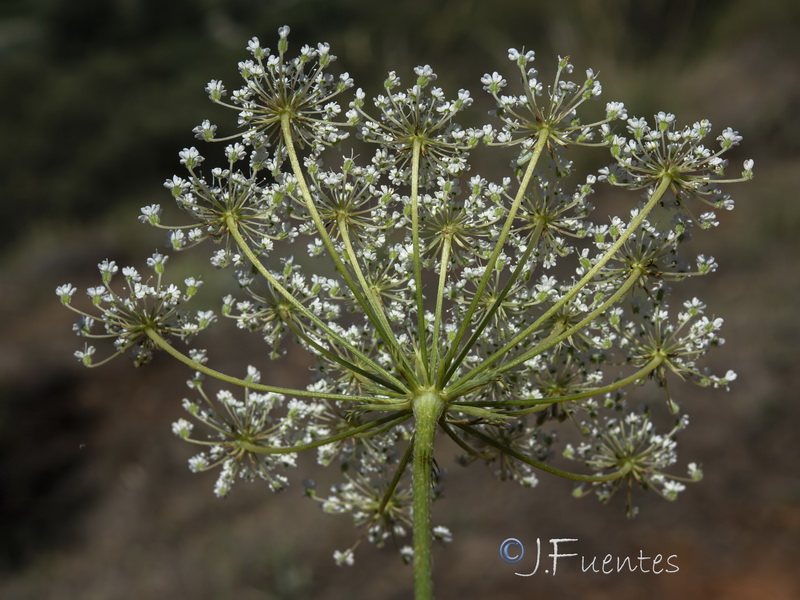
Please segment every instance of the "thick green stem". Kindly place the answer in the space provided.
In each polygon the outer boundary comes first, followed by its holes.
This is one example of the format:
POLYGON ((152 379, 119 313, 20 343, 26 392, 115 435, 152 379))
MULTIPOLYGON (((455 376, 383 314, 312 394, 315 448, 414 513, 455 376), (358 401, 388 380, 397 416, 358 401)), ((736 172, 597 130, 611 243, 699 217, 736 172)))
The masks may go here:
POLYGON ((432 600, 433 596, 432 586, 431 525, 433 443, 437 424, 446 405, 440 396, 433 392, 425 392, 413 399, 413 409, 415 424, 412 486, 413 498, 413 535, 415 595, 416 600, 432 600))

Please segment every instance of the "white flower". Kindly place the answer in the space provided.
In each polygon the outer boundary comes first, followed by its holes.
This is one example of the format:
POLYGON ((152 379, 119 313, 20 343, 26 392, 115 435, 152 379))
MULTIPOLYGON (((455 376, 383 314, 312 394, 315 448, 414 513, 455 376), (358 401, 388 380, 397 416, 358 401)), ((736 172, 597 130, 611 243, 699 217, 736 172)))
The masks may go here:
POLYGON ((226 94, 226 89, 222 82, 218 80, 212 80, 206 85, 206 90, 211 100, 216 102, 221 100, 226 94))
POLYGON ((209 463, 207 458, 205 454, 200 454, 190 458, 188 462, 190 470, 194 473, 201 472, 209 468, 209 463))
POLYGON ((56 289, 56 295, 60 298, 62 303, 66 305, 70 303, 72 297, 77 289, 72 284, 69 283, 58 286, 56 289))
POLYGON ((192 169, 204 160, 195 146, 194 147, 186 148, 179 152, 180 162, 185 165, 190 169, 192 169))
POLYGON ((172 432, 177 436, 183 439, 188 439, 193 429, 193 424, 185 419, 181 418, 172 424, 172 432))
POLYGON ((92 357, 95 352, 95 347, 90 345, 85 347, 82 351, 79 350, 74 352, 74 356, 79 360, 86 366, 91 366, 92 362, 92 357))
POLYGON ((148 223, 152 225, 157 225, 160 221, 161 208, 159 204, 152 204, 141 208, 141 212, 142 214, 138 217, 140 221, 144 223, 148 223))
POLYGON ((432 534, 435 539, 443 542, 448 543, 452 542, 453 537, 451 531, 447 527, 441 526, 435 526, 432 530, 432 534))
POLYGON ((483 83, 485 90, 493 94, 499 93, 507 84, 506 80, 496 71, 491 74, 486 73, 481 79, 481 83, 483 83))
POLYGON ((352 566, 354 563, 354 555, 351 549, 348 549, 343 552, 338 550, 334 551, 333 557, 335 562, 337 566, 352 566))

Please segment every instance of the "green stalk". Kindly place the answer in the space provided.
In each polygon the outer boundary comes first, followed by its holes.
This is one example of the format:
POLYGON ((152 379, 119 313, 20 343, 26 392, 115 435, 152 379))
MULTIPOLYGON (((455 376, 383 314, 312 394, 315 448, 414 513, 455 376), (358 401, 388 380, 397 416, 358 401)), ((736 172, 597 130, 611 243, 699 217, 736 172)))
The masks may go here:
POLYGON ((531 458, 499 442, 470 426, 461 424, 455 424, 461 429, 488 444, 496 448, 505 454, 523 462, 547 472, 569 480, 585 482, 603 482, 610 481, 621 478, 629 472, 632 466, 629 463, 614 472, 604 475, 591 475, 577 474, 553 467, 544 463, 531 458))
POLYGON ((498 297, 479 323, 457 357, 452 361, 443 377, 439 381, 440 387, 443 387, 459 366, 477 341, 481 334, 503 302, 509 292, 527 264, 534 249, 537 247, 539 239, 544 229, 544 224, 541 220, 536 226, 524 254, 520 259, 514 271, 498 297))
POLYGON ((474 297, 467 310, 460 327, 442 364, 447 369, 456 353, 460 344, 464 337, 490 278, 497 260, 501 252, 512 227, 514 219, 532 178, 538 160, 547 143, 551 131, 545 128, 539 132, 537 141, 532 155, 515 198, 510 208, 504 224, 494 249, 486 266, 484 274, 475 293, 474 297))
POLYGON ((421 255, 419 235, 419 207, 418 196, 421 143, 419 139, 414 139, 412 147, 411 203, 412 223, 413 264, 415 283, 415 294, 418 317, 419 344, 423 369, 426 380, 425 384, 430 384, 430 375, 428 367, 427 330, 425 320, 424 301, 422 285, 421 264, 421 255))
POLYGON ((433 392, 424 392, 413 399, 413 411, 416 423, 414 437, 414 446, 412 483, 413 503, 413 545, 414 555, 413 562, 416 600, 433 600, 431 543, 432 539, 431 525, 433 445, 437 423, 445 407, 444 403, 440 396, 433 392))
POLYGON ((356 427, 329 437, 309 443, 294 446, 278 447, 266 447, 258 445, 246 440, 240 440, 238 445, 242 448, 250 452, 260 454, 283 454, 300 452, 340 441, 357 435, 370 430, 381 425, 388 423, 393 427, 411 416, 405 411, 388 416, 356 427))
MULTIPOLYGON (((642 271, 637 269, 628 277, 622 286, 599 306, 588 314, 578 323, 549 336, 534 347, 499 366, 486 375, 489 379, 493 379, 538 355, 568 338, 592 322, 625 295, 641 276, 642 271)), ((474 389, 477 382, 473 379, 466 376, 442 392, 448 399, 460 396, 470 389, 474 389)), ((476 373, 480 370, 476 368, 472 370, 476 373)))
POLYGON ((446 283, 450 254, 452 240, 450 236, 445 236, 440 265, 440 271, 435 313, 434 328, 431 351, 433 356, 431 371, 436 373, 440 356, 439 353, 439 340, 442 318, 444 295, 444 290, 446 283))
POLYGON ((578 292, 590 282, 594 277, 617 252, 628 239, 639 227, 651 211, 658 203, 671 184, 672 180, 670 174, 664 174, 659 185, 642 209, 632 221, 626 230, 605 253, 601 258, 584 276, 581 280, 532 324, 513 338, 478 366, 458 380, 453 387, 460 387, 462 383, 474 377, 488 368, 536 330, 554 314, 576 296, 578 292))
POLYGON ((554 404, 581 400, 608 393, 622 388, 641 380, 646 377, 661 365, 665 360, 663 354, 656 354, 646 365, 629 376, 602 387, 589 389, 578 393, 546 398, 539 398, 527 400, 491 401, 481 401, 453 402, 452 405, 455 411, 463 407, 473 407, 490 406, 494 409, 504 407, 531 406, 531 408, 502 412, 503 415, 512 416, 519 416, 542 410, 554 404))
POLYGON ((589 313, 579 322, 565 330, 560 334, 554 337, 550 337, 534 347, 497 368, 496 373, 501 374, 521 364, 565 340, 591 323, 627 294, 630 289, 638 282, 642 275, 642 270, 637 268, 628 277, 620 288, 599 306, 589 313))
MULTIPOLYGON (((413 378, 413 371, 407 361, 405 355, 391 329, 386 330, 381 320, 372 311, 370 304, 366 300, 363 294, 368 294, 370 290, 361 290, 340 258, 315 206, 309 189, 306 183, 294 145, 291 132, 291 115, 284 113, 281 117, 281 122, 283 138, 294 174, 297 179, 299 188, 318 233, 336 267, 367 316, 384 342, 390 349, 390 354, 405 367, 399 370, 408 378, 413 378)), ((414 387, 416 382, 409 380, 409 384, 414 387)))
MULTIPOLYGON (((347 395, 312 391, 265 385, 251 381, 239 379, 208 367, 194 360, 182 353, 170 344, 153 329, 148 328, 143 331, 157 346, 184 364, 199 372, 229 384, 262 392, 275 393, 291 396, 322 399, 333 400, 365 402, 374 402, 379 399, 372 396, 347 395)), ((399 403, 405 405, 406 401, 399 403)), ((389 405, 393 401, 387 401, 389 405)))
POLYGON ((377 383, 387 388, 383 391, 391 390, 399 394, 404 396, 405 392, 401 389, 396 388, 393 384, 382 380, 375 375, 344 358, 338 353, 328 350, 306 333, 302 329, 296 322, 289 320, 287 324, 292 332, 300 339, 316 350, 319 354, 340 365, 345 369, 351 371, 353 374, 362 376, 357 378, 362 384, 369 385, 372 383, 377 383))
POLYGON ((484 454, 473 448, 458 436, 452 429, 449 424, 445 422, 442 425, 444 430, 447 434, 454 442, 471 456, 480 459, 487 460, 492 460, 493 456, 488 454, 484 454))
MULTIPOLYGON (((388 387, 397 391, 406 392, 407 388, 403 383, 361 352, 327 325, 299 301, 287 290, 281 284, 263 264, 249 246, 241 235, 235 218, 229 215, 226 219, 228 229, 239 247, 248 259, 275 290, 279 293, 299 312, 327 334, 328 339, 336 341, 360 359, 377 373, 391 383, 388 387)), ((387 385, 383 380, 365 372, 370 379, 382 385, 387 385)))
POLYGON ((398 465, 394 475, 385 493, 378 510, 379 515, 380 513, 382 516, 388 504, 396 489, 412 455, 414 446, 412 440, 408 445, 398 465))
POLYGON ((373 310, 376 317, 380 322, 383 328, 387 331, 394 337, 391 333, 391 326, 378 299, 371 289, 361 269, 353 246, 350 237, 348 228, 342 216, 338 218, 338 224, 345 247, 348 258, 367 299, 373 310))

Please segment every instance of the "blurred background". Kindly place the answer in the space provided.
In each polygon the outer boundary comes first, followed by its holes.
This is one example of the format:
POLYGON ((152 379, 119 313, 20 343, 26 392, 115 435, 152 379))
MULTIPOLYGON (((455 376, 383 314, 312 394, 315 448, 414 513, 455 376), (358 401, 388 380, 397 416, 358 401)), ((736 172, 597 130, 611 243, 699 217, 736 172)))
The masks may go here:
MULTIPOLYGON (((402 72, 417 64, 432 64, 446 90, 468 87, 479 97, 482 73, 509 69, 507 47, 535 49, 539 71, 549 74, 555 55, 569 55, 578 69, 600 70, 604 101, 623 100, 632 114, 649 116, 660 110, 675 112, 682 124, 709 117, 716 133, 729 124, 744 136, 743 148, 730 155, 734 175, 744 158, 755 158, 755 181, 730 188, 738 208, 721 216, 720 229, 696 235, 690 251, 714 255, 721 266, 716 274, 678 286, 682 296, 700 296, 724 322, 725 344, 706 363, 720 373, 731 367, 740 375, 730 392, 679 387, 683 407, 693 418, 680 443, 681 464, 694 460, 702 464, 707 477, 670 504, 653 495, 640 497, 641 515, 628 521, 621 500, 604 507, 591 498, 572 500, 570 483, 544 476, 533 491, 499 483, 478 464, 464 471, 451 460, 457 449, 439 448, 447 479, 444 498, 434 506, 434 520, 451 528, 456 541, 434 553, 437 598, 518 598, 791 600, 800 597, 800 479, 798 468, 800 321, 800 204, 797 193, 800 149, 800 4, 793 0, 560 0, 438 0, 380 3, 369 0, 4 0, 0 7, 0 176, 6 224, 0 240, 0 599, 173 599, 410 598, 411 573, 393 549, 359 549, 353 569, 336 569, 331 552, 348 547, 357 535, 347 517, 325 516, 297 485, 275 496, 262 486, 239 484, 224 502, 212 496, 215 474, 191 475, 185 463, 194 450, 169 432, 180 411, 187 371, 163 356, 138 371, 125 359, 88 372, 71 357, 79 343, 70 330, 73 319, 53 294, 56 285, 69 281, 82 289, 96 282, 96 263, 105 258, 138 265, 165 240, 136 221, 140 205, 171 202, 160 183, 179 170, 177 151, 195 143, 190 130, 205 117, 224 124, 220 110, 209 103, 203 88, 214 77, 236 87, 236 66, 251 35, 273 47, 279 25, 292 25, 291 46, 328 40, 340 63, 368 91, 378 89, 388 68, 402 72), (536 538, 579 538, 571 550, 589 556, 677 555, 677 574, 582 574, 576 563, 564 563, 556 576, 518 577, 498 556, 499 543, 510 536, 520 538, 533 553, 536 538)), ((224 324, 205 337, 215 356, 232 355, 218 366, 241 371, 245 355, 263 352, 256 340, 226 336, 224 324)), ((292 351, 281 366, 264 368, 270 382, 299 385, 306 379, 308 359, 292 351)), ((306 461, 297 475, 319 478, 322 491, 335 479, 306 461)), ((175 261, 175 277, 206 260, 201 251, 175 261)), ((220 295, 211 280, 210 303, 220 295)), ((598 192, 596 215, 605 210, 598 192)))

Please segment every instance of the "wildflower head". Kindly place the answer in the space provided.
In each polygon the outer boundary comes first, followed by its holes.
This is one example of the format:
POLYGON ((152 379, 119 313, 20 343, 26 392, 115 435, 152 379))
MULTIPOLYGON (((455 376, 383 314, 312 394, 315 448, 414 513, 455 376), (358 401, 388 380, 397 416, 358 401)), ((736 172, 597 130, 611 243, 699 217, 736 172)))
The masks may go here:
MULTIPOLYGON (((183 400, 183 407, 195 421, 203 425, 208 434, 206 439, 194 436, 194 424, 182 418, 173 424, 173 432, 181 438, 205 447, 204 451, 190 459, 189 464, 192 472, 201 472, 219 467, 220 471, 214 490, 218 497, 227 496, 237 478, 252 481, 258 479, 266 482, 274 493, 289 485, 284 470, 296 466, 297 453, 290 447, 305 444, 329 431, 319 418, 326 412, 323 403, 301 402, 296 399, 287 400, 284 395, 270 392, 262 393, 245 388, 242 400, 226 389, 219 390, 212 399, 206 391, 203 378, 199 374, 187 383, 197 398, 183 400), (275 417, 278 411, 282 417, 275 417)), ((249 365, 244 382, 257 385, 261 378, 260 371, 249 365)), ((203 362, 208 358, 204 355, 199 359, 203 362)))
POLYGON ((225 153, 228 163, 226 168, 212 168, 209 176, 202 172, 200 165, 204 159, 195 147, 185 149, 178 154, 188 173, 186 177, 176 175, 164 182, 164 187, 170 191, 178 207, 190 215, 191 223, 174 226, 161 224, 161 208, 158 204, 142 208, 140 221, 169 231, 169 244, 176 250, 185 250, 209 239, 217 243, 224 243, 225 249, 216 255, 215 266, 224 266, 230 262, 232 255, 230 248, 232 242, 229 235, 233 222, 244 237, 263 253, 270 251, 274 241, 282 239, 288 235, 282 219, 283 209, 270 186, 265 184, 262 174, 262 165, 258 163, 243 167, 242 163, 248 156, 244 145, 238 142, 226 146, 225 153))
POLYGON ((501 130, 494 136, 496 143, 507 145, 521 145, 520 165, 529 158, 536 136, 546 135, 551 142, 551 146, 564 146, 568 144, 595 145, 604 144, 608 131, 607 124, 617 119, 624 119, 627 115, 624 106, 618 102, 609 103, 606 107, 606 116, 602 120, 586 123, 578 117, 578 109, 584 102, 601 94, 602 88, 594 71, 588 68, 584 81, 578 82, 570 80, 565 77, 573 72, 573 66, 568 57, 559 57, 554 83, 546 87, 538 78, 538 72, 532 65, 535 56, 532 51, 519 51, 512 48, 509 52, 509 58, 518 67, 522 93, 502 94, 509 82, 499 73, 485 74, 481 80, 485 90, 493 97, 497 105, 496 114, 503 124, 501 130))
POLYGON ((458 175, 466 169, 467 151, 476 145, 482 134, 481 130, 465 129, 455 121, 455 116, 473 103, 469 91, 459 90, 456 98, 447 99, 442 89, 431 85, 437 76, 429 65, 414 68, 416 77, 415 84, 401 91, 401 80, 393 70, 384 81, 384 93, 376 96, 373 102, 380 115, 376 118, 372 117, 365 106, 365 93, 359 88, 347 114, 350 124, 357 125, 360 136, 366 141, 381 145, 384 150, 384 168, 389 170, 392 181, 398 183, 408 181, 412 174, 412 157, 417 150, 422 158, 420 165, 421 180, 426 185, 433 183, 437 174, 458 175))
POLYGON ((646 490, 653 490, 666 499, 675 500, 678 494, 685 489, 684 482, 697 481, 701 475, 695 463, 689 465, 689 479, 667 474, 667 470, 677 462, 677 434, 688 425, 688 417, 684 415, 667 434, 659 434, 647 414, 629 413, 625 418, 603 418, 596 415, 589 421, 583 423, 582 427, 588 434, 590 440, 575 447, 568 445, 565 451, 567 458, 582 461, 598 475, 615 471, 623 472, 623 476, 609 481, 598 481, 589 486, 583 485, 576 487, 574 496, 581 496, 593 491, 602 502, 608 502, 620 488, 626 488, 628 517, 634 517, 638 511, 632 500, 632 488, 636 486, 646 490))
MULTIPOLYGON (((253 58, 238 65, 246 85, 231 94, 215 79, 206 88, 213 102, 237 110, 243 132, 223 139, 207 120, 194 131, 202 141, 229 140, 223 163, 204 172, 204 157, 194 146, 179 153, 187 172, 164 183, 191 221, 183 225, 164 225, 159 204, 142 208, 141 222, 168 230, 171 247, 182 251, 209 239, 223 246, 210 256, 213 267, 234 266, 232 289, 222 298, 222 320, 264 339, 271 359, 282 356, 290 339, 314 358, 311 381, 293 389, 264 383, 254 366, 241 378, 212 369, 205 350, 182 351, 167 338, 187 339, 216 320, 212 311, 187 312, 184 306, 201 282, 187 277, 184 289, 163 279, 166 257, 155 253, 148 262, 154 274, 144 280, 136 270, 101 262, 101 284, 88 290, 90 309, 73 308, 74 287, 67 283, 55 289, 60 301, 80 314, 75 331, 87 338, 110 337, 118 354, 130 349, 139 365, 158 347, 192 368, 192 398, 183 404, 195 424, 183 418, 172 426, 177 436, 204 448, 189 462, 192 471, 220 470, 214 493, 225 497, 236 479, 261 480, 276 492, 289 483, 284 473, 300 452, 312 451, 321 466, 338 465, 343 479, 326 495, 306 489, 327 513, 351 513, 362 535, 350 548, 334 553, 337 564, 350 565, 358 543, 399 541, 401 557, 424 571, 433 538, 449 541, 449 530, 431 525, 430 503, 441 495, 434 437, 447 436, 463 450, 462 464, 486 464, 498 478, 533 488, 543 471, 581 482, 607 501, 620 487, 653 489, 672 500, 682 488, 681 480, 666 473, 676 460, 675 435, 687 422, 683 416, 666 436, 657 434, 648 414, 627 409, 627 398, 645 384, 664 389, 671 411, 680 409, 667 390, 670 376, 725 388, 736 375, 710 376, 699 361, 721 341, 719 319, 706 317, 700 301, 690 301, 672 321, 667 308, 668 283, 715 271, 715 259, 699 256, 694 270, 679 256, 687 220, 660 215, 671 187, 680 205, 690 196, 728 207, 717 187, 725 165, 721 155, 740 141, 732 129, 722 132, 719 152, 706 151, 700 142, 711 126, 705 121, 679 131, 671 114, 659 114, 653 127, 638 118, 627 121, 631 140, 613 134, 613 121, 628 118, 623 104, 610 101, 600 121, 583 120, 583 104, 601 93, 595 72, 571 82, 572 64, 561 57, 550 87, 540 84, 531 52, 509 51, 523 85, 516 95, 506 95, 507 80, 497 72, 482 78, 483 87, 494 98, 501 127, 463 128, 457 121, 473 101, 469 91, 446 95, 429 65, 417 67, 409 87, 392 71, 370 106, 359 88, 342 122, 336 97, 352 85, 348 76, 327 73, 333 58, 326 44, 302 48, 296 58, 288 59, 288 28, 281 28, 275 53, 253 38, 247 46, 253 58), (625 215, 598 215, 588 201, 596 182, 647 192, 645 201, 625 215), (468 157, 479 150, 511 146, 519 152, 510 173, 495 181, 468 171, 468 157), (616 165, 571 183, 572 163, 563 156, 577 146, 610 146, 616 165), (555 428, 575 425, 587 441, 566 451, 592 472, 570 473, 550 464, 558 439, 555 428), (345 140, 348 127, 377 150, 365 159, 355 139, 343 154, 330 147, 345 140), (207 390, 207 377, 223 382, 222 390, 207 390), (413 549, 402 542, 413 529, 413 549)), ((76 354, 87 365, 93 364, 94 347, 87 345, 76 354)), ((749 161, 742 178, 752 175, 749 161)))
MULTIPOLYGON (((108 339, 113 341, 114 353, 102 362, 129 351, 137 366, 150 361, 155 345, 148 335, 150 331, 163 335, 187 339, 197 334, 217 319, 212 311, 198 311, 192 314, 182 309, 182 305, 195 295, 202 282, 192 277, 186 279, 183 291, 176 284, 168 284, 162 280, 168 256, 155 252, 146 262, 154 274, 144 280, 135 267, 124 267, 121 271, 123 283, 115 282, 115 276, 120 270, 114 261, 103 261, 98 265, 102 281, 101 285, 87 288, 94 315, 72 305, 72 298, 75 288, 69 284, 58 286, 56 293, 65 305, 79 315, 73 329, 78 335, 90 339, 108 339)), ((88 345, 74 354, 87 366, 93 366, 94 346, 88 345)))
MULTIPOLYGON (((631 189, 642 189, 650 187, 667 178, 679 204, 687 211, 691 209, 685 205, 687 200, 696 199, 713 208, 730 210, 734 207, 731 197, 720 189, 719 184, 748 180, 753 177, 753 160, 746 160, 741 177, 732 179, 725 177, 728 162, 723 155, 739 144, 742 137, 730 128, 726 128, 716 139, 720 146, 716 150, 706 147, 703 141, 711 131, 711 123, 707 120, 697 121, 692 126, 678 127, 675 115, 661 111, 657 114, 652 125, 643 118, 630 118, 627 122, 627 130, 630 136, 614 135, 612 142, 612 155, 616 160, 616 164, 601 171, 601 177, 610 183, 631 189)), ((709 215, 701 215, 700 226, 708 227, 713 221, 709 215)))
MULTIPOLYGON (((228 100, 225 86, 219 80, 212 80, 206 88, 210 99, 216 103, 239 111, 239 124, 245 131, 240 134, 245 144, 258 148, 263 146, 276 145, 279 153, 284 144, 283 136, 287 134, 298 147, 309 147, 318 152, 322 147, 336 143, 346 137, 336 120, 342 109, 334 98, 353 84, 347 72, 335 77, 327 70, 336 57, 332 55, 328 44, 320 43, 314 48, 306 45, 301 48, 299 55, 293 58, 287 58, 289 26, 279 28, 278 53, 271 53, 255 36, 248 44, 248 50, 254 58, 239 62, 239 71, 244 81, 244 86, 232 92, 228 100)), ((215 139, 211 124, 203 124, 197 132, 202 139, 215 139)))
POLYGON ((698 365, 698 359, 706 354, 709 349, 724 344, 725 340, 719 334, 724 320, 720 318, 710 318, 704 314, 707 306, 697 298, 683 302, 683 309, 671 321, 667 303, 662 299, 654 297, 642 303, 627 322, 621 321, 618 309, 612 312, 610 322, 619 335, 619 346, 625 350, 631 364, 642 366, 653 360, 658 360, 658 366, 653 373, 666 395, 668 404, 673 413, 678 412, 678 406, 670 394, 666 376, 670 373, 701 386, 726 387, 737 378, 735 372, 730 370, 723 376, 713 375, 698 365))

